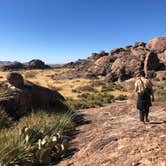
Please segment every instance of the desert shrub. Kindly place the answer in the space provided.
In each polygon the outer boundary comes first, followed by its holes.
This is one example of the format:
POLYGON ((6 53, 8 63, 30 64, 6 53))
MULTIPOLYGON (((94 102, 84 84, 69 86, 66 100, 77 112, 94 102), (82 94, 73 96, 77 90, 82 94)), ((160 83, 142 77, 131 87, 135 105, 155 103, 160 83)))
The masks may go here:
POLYGON ((72 89, 72 92, 77 93, 81 93, 81 91, 76 88, 77 89, 72 89))
POLYGON ((13 123, 12 119, 11 119, 5 111, 1 108, 0 109, 0 129, 7 128, 11 127, 11 126, 13 123))
POLYGON ((155 89, 155 92, 156 100, 159 101, 163 102, 166 101, 166 90, 165 90, 161 87, 157 89, 155 89))
POLYGON ((75 125, 73 119, 73 113, 69 112, 65 114, 49 114, 43 111, 41 112, 33 113, 31 116, 22 118, 16 126, 11 129, 6 130, 2 132, 0 130, 0 165, 28 165, 47 165, 50 163, 56 162, 60 159, 65 155, 67 151, 69 138, 66 135, 67 132, 73 129, 75 125))
POLYGON ((112 95, 110 95, 106 93, 97 92, 96 93, 92 93, 92 94, 89 93, 85 93, 78 95, 78 99, 79 97, 80 99, 73 102, 75 109, 93 108, 94 107, 103 106, 105 104, 110 103, 114 100, 114 96, 112 95))
POLYGON ((127 100, 128 99, 127 95, 122 95, 122 94, 118 96, 114 99, 117 100, 127 100))
POLYGON ((119 84, 115 84, 114 87, 115 90, 124 91, 126 91, 125 87, 123 87, 123 86, 119 84))
POLYGON ((26 79, 31 78, 35 78, 37 74, 37 72, 35 71, 29 71, 24 74, 25 78, 28 78, 26 79))
POLYGON ((117 90, 122 91, 126 91, 126 90, 122 85, 113 83, 109 83, 107 84, 103 86, 102 85, 102 90, 100 91, 104 92, 117 90))
POLYGON ((77 88, 72 90, 72 92, 79 93, 86 91, 91 92, 95 92, 96 91, 92 86, 88 85, 84 86, 78 87, 77 88))
POLYGON ((91 84, 92 87, 104 86, 105 84, 103 81, 99 80, 94 80, 96 81, 92 81, 91 84))

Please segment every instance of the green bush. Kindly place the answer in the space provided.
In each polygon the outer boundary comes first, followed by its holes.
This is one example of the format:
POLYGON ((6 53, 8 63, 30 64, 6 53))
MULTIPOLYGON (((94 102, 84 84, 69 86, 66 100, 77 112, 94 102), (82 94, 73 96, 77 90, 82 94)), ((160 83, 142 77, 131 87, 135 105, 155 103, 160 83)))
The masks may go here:
POLYGON ((157 100, 158 101, 165 102, 166 100, 166 90, 163 89, 163 87, 161 87, 155 90, 156 101, 157 100))
POLYGON ((116 97, 115 100, 127 100, 128 99, 127 95, 120 95, 116 97))
POLYGON ((69 139, 66 135, 67 132, 73 129, 75 125, 73 120, 74 116, 73 113, 69 112, 65 114, 50 114, 43 112, 38 112, 31 115, 32 116, 22 118, 18 124, 14 127, 10 129, 0 132, 0 165, 8 165, 12 166, 17 165, 23 165, 27 166, 32 165, 47 165, 50 163, 56 162, 64 156, 68 147, 68 143, 69 139))
POLYGON ((79 100, 72 101, 73 104, 75 109, 80 109, 91 108, 95 107, 102 106, 105 104, 110 103, 114 100, 114 96, 112 95, 108 95, 110 94, 99 92, 95 92, 97 93, 91 93, 93 94, 87 93, 85 93, 78 95, 79 100))
POLYGON ((113 83, 109 83, 107 84, 103 86, 102 85, 102 90, 100 91, 105 92, 117 90, 122 91, 126 91, 126 90, 122 85, 113 83))
POLYGON ((104 86, 106 84, 104 82, 99 80, 94 80, 96 81, 92 81, 91 84, 92 87, 104 86))
POLYGON ((10 126, 14 123, 13 122, 12 120, 4 110, 0 108, 0 129, 7 128, 12 127, 10 126))
POLYGON ((87 85, 85 86, 79 87, 75 89, 72 90, 72 92, 79 93, 86 91, 91 92, 95 92, 96 90, 91 86, 87 85))

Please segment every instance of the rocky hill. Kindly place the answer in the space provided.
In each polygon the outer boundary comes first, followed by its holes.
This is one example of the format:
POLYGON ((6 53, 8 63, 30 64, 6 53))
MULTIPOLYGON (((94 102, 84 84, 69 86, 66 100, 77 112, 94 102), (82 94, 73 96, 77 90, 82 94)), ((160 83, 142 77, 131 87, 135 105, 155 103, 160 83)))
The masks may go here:
POLYGON ((50 68, 50 66, 45 64, 44 62, 38 59, 34 59, 26 63, 21 63, 16 61, 14 62, 10 62, 0 61, 0 70, 4 71, 13 70, 29 69, 46 69, 50 68))
POLYGON ((8 61, 0 61, 0 66, 12 64, 12 62, 8 61))
POLYGON ((146 43, 142 42, 137 42, 132 45, 129 45, 123 48, 117 48, 112 50, 108 53, 104 52, 106 51, 102 51, 99 53, 92 53, 92 55, 86 59, 79 59, 78 61, 69 63, 64 65, 64 67, 74 68, 73 73, 68 73, 74 77, 80 77, 78 76, 93 78, 93 77, 104 76, 106 81, 113 81, 122 80, 122 81, 133 77, 137 71, 142 70, 144 70, 147 74, 149 73, 153 73, 154 71, 158 71, 165 70, 166 68, 166 36, 162 37, 160 37, 152 39, 146 43))

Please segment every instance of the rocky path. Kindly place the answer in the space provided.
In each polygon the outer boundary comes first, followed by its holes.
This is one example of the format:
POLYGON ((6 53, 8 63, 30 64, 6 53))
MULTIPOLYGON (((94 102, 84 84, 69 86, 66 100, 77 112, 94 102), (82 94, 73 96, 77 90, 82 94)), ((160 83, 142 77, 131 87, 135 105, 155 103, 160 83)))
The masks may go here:
POLYGON ((86 119, 92 121, 88 124, 77 127, 80 133, 72 141, 75 148, 78 148, 78 150, 72 157, 60 162, 57 166, 166 166, 166 103, 155 103, 150 113, 150 117, 151 123, 147 125, 140 124, 138 120, 138 113, 133 103, 124 103, 114 103, 104 107, 91 109, 81 110, 81 111, 85 116, 86 119))

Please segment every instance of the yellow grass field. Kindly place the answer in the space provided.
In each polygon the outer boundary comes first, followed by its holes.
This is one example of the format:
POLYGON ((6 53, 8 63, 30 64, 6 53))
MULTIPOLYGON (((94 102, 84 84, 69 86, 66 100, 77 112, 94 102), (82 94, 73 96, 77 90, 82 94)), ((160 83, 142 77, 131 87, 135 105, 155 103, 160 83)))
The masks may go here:
MULTIPOLYGON (((64 68, 62 69, 56 69, 38 70, 23 70, 19 71, 24 77, 24 79, 30 81, 34 83, 51 89, 56 90, 61 93, 64 97, 75 99, 79 99, 77 97, 78 94, 72 91, 74 89, 88 85, 91 85, 92 80, 88 79, 80 78, 75 79, 59 80, 55 80, 51 78, 51 75, 64 73, 65 72, 69 70, 70 69, 64 68)), ((130 93, 128 92, 123 92, 116 90, 114 91, 110 91, 109 93, 110 95, 114 95, 116 97, 122 94, 125 95, 130 96, 130 93)), ((6 79, 6 77, 9 72, 4 72, 0 71, 0 81, 5 81, 6 79)), ((101 86, 96 86, 95 89, 99 90, 99 91, 101 90, 101 86)))
MULTIPOLYGON (((63 72, 67 71, 69 69, 50 69, 46 70, 23 70, 18 72, 24 76, 24 80, 25 79, 39 85, 52 89, 57 90, 63 95, 66 97, 69 97, 73 99, 77 99, 77 94, 73 93, 72 90, 78 87, 88 85, 88 83, 91 81, 88 79, 83 79, 83 78, 68 80, 53 80, 50 76, 56 73, 60 74, 63 72), (32 73, 32 76, 27 76, 31 74, 28 73, 32 73)), ((9 72, 4 72, 0 71, 0 81, 5 81, 6 79, 6 77, 9 72)))

